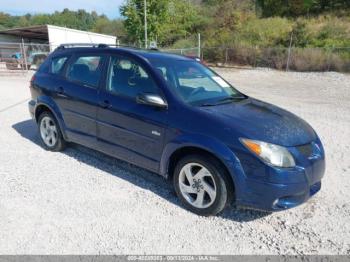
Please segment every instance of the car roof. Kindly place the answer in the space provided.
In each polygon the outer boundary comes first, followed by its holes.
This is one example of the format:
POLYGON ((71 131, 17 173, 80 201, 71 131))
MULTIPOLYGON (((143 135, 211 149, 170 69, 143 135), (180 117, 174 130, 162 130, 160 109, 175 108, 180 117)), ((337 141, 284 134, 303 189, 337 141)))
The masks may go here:
POLYGON ((123 49, 134 53, 135 53, 146 58, 153 58, 158 59, 156 58, 162 59, 167 58, 167 59, 186 60, 191 60, 193 59, 184 56, 172 53, 157 51, 159 50, 154 50, 136 49, 123 49))
POLYGON ((131 54, 148 59, 169 59, 178 60, 193 61, 193 59, 188 57, 171 53, 163 52, 156 50, 141 49, 129 47, 105 47, 101 48, 97 47, 72 47, 68 48, 59 48, 55 50, 55 53, 66 53, 77 52, 75 51, 97 52, 98 54, 98 50, 101 50, 101 52, 105 52, 106 50, 111 51, 122 51, 122 52, 131 54))

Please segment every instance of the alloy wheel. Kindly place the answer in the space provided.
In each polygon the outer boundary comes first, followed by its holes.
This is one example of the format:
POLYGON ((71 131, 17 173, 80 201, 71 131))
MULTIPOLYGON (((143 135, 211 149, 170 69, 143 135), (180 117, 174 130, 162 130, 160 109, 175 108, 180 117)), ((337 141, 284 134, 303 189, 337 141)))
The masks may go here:
POLYGON ((189 163, 182 167, 179 176, 179 187, 182 195, 188 203, 197 208, 203 209, 208 207, 212 205, 216 198, 217 192, 217 188, 213 176, 209 170, 202 165, 195 163, 189 163))
POLYGON ((54 120, 47 116, 43 117, 40 123, 40 131, 41 137, 45 144, 49 147, 53 147, 56 143, 58 139, 58 134, 56 126, 54 120))

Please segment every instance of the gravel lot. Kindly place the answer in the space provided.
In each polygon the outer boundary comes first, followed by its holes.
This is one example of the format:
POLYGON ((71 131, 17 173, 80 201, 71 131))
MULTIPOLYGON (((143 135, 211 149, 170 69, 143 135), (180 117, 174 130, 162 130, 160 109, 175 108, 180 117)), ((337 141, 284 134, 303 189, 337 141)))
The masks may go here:
POLYGON ((327 157, 327 170, 322 190, 306 204, 290 210, 271 214, 232 208, 220 216, 207 218, 194 215, 181 207, 170 185, 159 176, 79 146, 72 146, 62 153, 47 152, 40 147, 35 124, 30 120, 26 102, 29 97, 28 81, 31 76, 0 76, 0 254, 7 254, 350 254, 350 76, 336 73, 287 73, 260 69, 256 70, 218 69, 223 76, 248 95, 276 104, 293 112, 305 119, 317 130, 325 146, 327 157))

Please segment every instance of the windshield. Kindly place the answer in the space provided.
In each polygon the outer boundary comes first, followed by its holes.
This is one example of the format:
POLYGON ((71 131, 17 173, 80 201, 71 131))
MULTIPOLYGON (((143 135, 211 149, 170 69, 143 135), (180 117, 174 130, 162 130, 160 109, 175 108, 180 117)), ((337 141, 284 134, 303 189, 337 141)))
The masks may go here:
POLYGON ((167 59, 168 60, 150 58, 149 61, 161 74, 167 82, 169 87, 173 89, 178 96, 184 101, 192 105, 208 106, 223 103, 230 102, 231 100, 245 98, 245 96, 235 89, 228 83, 214 72, 200 63, 196 61, 183 60, 167 59))

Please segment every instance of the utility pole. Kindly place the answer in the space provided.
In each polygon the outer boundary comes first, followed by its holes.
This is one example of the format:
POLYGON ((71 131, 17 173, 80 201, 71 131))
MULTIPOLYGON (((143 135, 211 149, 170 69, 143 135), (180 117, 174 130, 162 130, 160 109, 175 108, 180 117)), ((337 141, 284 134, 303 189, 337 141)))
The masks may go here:
POLYGON ((145 38, 145 48, 147 49, 148 38, 147 29, 147 0, 144 0, 144 22, 145 38))
POLYGON ((202 34, 198 33, 198 55, 197 53, 199 59, 200 57, 201 59, 201 35, 202 34))
POLYGON ((288 56, 287 60, 286 71, 289 71, 289 67, 290 61, 291 53, 293 38, 293 30, 291 33, 290 43, 288 51, 288 56))

